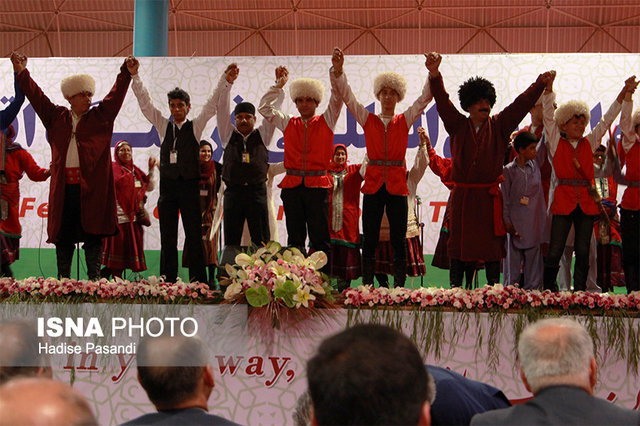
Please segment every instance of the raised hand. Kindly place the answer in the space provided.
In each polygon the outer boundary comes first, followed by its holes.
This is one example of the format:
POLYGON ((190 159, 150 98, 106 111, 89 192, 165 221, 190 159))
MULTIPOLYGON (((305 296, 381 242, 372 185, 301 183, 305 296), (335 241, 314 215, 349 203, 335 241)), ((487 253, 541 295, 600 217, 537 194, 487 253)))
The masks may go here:
POLYGON ((436 52, 431 52, 424 55, 426 59, 425 64, 426 67, 429 71, 432 76, 436 76, 439 75, 439 68, 442 58, 440 54, 436 52))
POLYGON ((239 74, 239 69, 236 63, 232 63, 226 68, 225 73, 227 82, 231 84, 236 80, 239 74))
POLYGON ((333 51, 332 58, 332 64, 335 71, 338 75, 342 73, 343 69, 344 59, 344 55, 342 51, 338 48, 336 46, 333 51))
POLYGON ((625 88, 627 92, 634 93, 640 81, 636 81, 636 76, 634 75, 630 77, 625 81, 625 88))
POLYGON ((132 76, 137 74, 139 69, 139 61, 135 57, 131 55, 126 58, 126 65, 129 72, 132 76))
POLYGON ((148 160, 148 167, 150 171, 156 166, 158 161, 157 160, 156 158, 151 156, 148 160))
POLYGON ((13 65, 14 71, 14 72, 19 73, 26 68, 27 62, 27 57, 23 55, 16 52, 12 52, 10 58, 11 61, 13 65))
POLYGON ((418 127, 417 131, 418 131, 419 136, 420 140, 420 146, 423 146, 429 149, 431 148, 430 139, 428 135, 426 130, 422 127, 418 127))
POLYGON ((279 88, 282 88, 287 83, 289 74, 288 69, 284 66, 280 66, 275 69, 276 82, 275 86, 279 88))
POLYGON ((545 72, 539 76, 539 80, 540 78, 546 85, 546 90, 550 92, 551 90, 552 92, 553 84, 556 76, 556 72, 555 70, 552 70, 545 72))

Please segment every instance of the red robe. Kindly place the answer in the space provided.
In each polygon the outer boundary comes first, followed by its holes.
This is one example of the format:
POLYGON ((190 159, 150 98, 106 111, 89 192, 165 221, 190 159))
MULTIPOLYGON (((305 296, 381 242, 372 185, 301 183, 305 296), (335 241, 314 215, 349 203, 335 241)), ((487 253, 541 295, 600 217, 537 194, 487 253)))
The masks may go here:
MULTIPOLYGON (((89 109, 80 119, 77 125, 76 132, 81 175, 81 224, 84 231, 91 234, 104 235, 115 234, 117 226, 115 192, 110 149, 114 122, 124 100, 131 78, 125 64, 123 64, 112 89, 98 105, 89 109)), ((59 233, 62 221, 65 186, 65 169, 66 157, 72 131, 72 115, 70 109, 53 104, 32 79, 26 69, 16 76, 20 88, 25 94, 47 130, 48 140, 52 151, 51 178, 48 211, 48 243, 56 243, 59 239, 59 233)))
MULTIPOLYGON (((635 182, 636 185, 640 182, 640 140, 636 140, 630 150, 625 154, 621 141, 618 146, 618 152, 620 160, 620 167, 622 168, 626 165, 626 180, 635 182)), ((640 186, 634 186, 627 186, 623 194, 620 207, 626 210, 636 211, 640 210, 640 186)))
MULTIPOLYGON (((333 226, 333 217, 332 213, 334 206, 333 189, 329 194, 329 225, 331 240, 338 240, 359 245, 359 241, 360 234, 359 229, 360 207, 360 189, 363 179, 360 173, 361 164, 356 165, 349 165, 342 171, 346 173, 343 179, 342 197, 343 195, 342 214, 342 226, 338 231, 334 231, 333 226)), ((332 183, 332 188, 334 179, 331 171, 329 177, 332 183)))
POLYGON ((502 175, 503 163, 511 132, 522 120, 533 106, 544 90, 544 83, 540 80, 534 83, 511 104, 498 114, 491 117, 476 131, 470 118, 460 113, 451 102, 444 88, 442 76, 430 79, 431 90, 434 96, 439 114, 449 135, 452 155, 452 179, 456 184, 451 193, 451 226, 448 244, 448 254, 450 258, 466 261, 497 261, 505 256, 504 232, 502 218, 501 194, 499 188, 499 179, 502 175), (469 187, 469 185, 484 185, 484 187, 469 187))
POLYGON ((20 197, 19 182, 25 172, 32 181, 45 181, 49 176, 46 169, 40 168, 29 153, 21 148, 13 150, 8 150, 6 160, 6 177, 7 183, 1 185, 2 200, 6 200, 8 204, 8 215, 7 219, 0 221, 0 233, 12 238, 21 238, 21 227, 19 219, 19 201, 20 197))

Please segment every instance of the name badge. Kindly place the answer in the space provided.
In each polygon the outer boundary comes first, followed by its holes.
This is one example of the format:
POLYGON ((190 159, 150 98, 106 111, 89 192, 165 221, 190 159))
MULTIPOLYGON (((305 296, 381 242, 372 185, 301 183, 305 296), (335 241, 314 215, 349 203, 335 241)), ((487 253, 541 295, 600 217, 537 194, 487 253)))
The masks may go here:
POLYGON ((527 206, 529 203, 529 197, 525 196, 521 196, 520 201, 519 201, 521 205, 527 206))
POLYGON ((242 162, 245 163, 250 163, 250 156, 248 152, 243 152, 242 155, 242 162))
POLYGON ((137 188, 140 188, 142 185, 140 180, 135 180, 134 186, 137 188))
POLYGON ((170 164, 176 164, 177 162, 178 155, 177 151, 174 150, 170 152, 170 164))
POLYGON ((200 196, 206 197, 208 194, 208 190, 206 189, 201 189, 200 192, 200 196))

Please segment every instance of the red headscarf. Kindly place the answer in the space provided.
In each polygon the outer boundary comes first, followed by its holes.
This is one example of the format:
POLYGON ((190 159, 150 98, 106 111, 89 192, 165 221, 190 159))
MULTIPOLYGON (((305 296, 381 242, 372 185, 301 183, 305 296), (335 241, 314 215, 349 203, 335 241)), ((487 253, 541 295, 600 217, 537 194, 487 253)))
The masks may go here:
POLYGON ((334 146, 333 154, 331 158, 329 167, 329 171, 334 172, 340 172, 346 168, 348 160, 348 153, 345 145, 341 144, 338 144, 334 146), (346 155, 345 162, 342 164, 337 164, 334 160, 336 151, 340 148, 345 151, 345 157, 346 155))
POLYGON ((116 198, 118 203, 125 213, 132 220, 138 210, 145 195, 149 178, 141 169, 134 165, 132 159, 125 163, 118 157, 118 150, 123 144, 131 145, 125 140, 120 140, 116 145, 114 149, 114 156, 115 160, 112 164, 116 191, 116 198), (141 186, 136 187, 135 180, 140 181, 141 186))
MULTIPOLYGON (((212 158, 207 162, 200 162, 200 179, 205 180, 209 179, 215 172, 215 163, 212 158)), ((200 147, 201 149, 204 145, 208 145, 211 149, 213 154, 213 149, 211 144, 204 140, 200 142, 200 147)))

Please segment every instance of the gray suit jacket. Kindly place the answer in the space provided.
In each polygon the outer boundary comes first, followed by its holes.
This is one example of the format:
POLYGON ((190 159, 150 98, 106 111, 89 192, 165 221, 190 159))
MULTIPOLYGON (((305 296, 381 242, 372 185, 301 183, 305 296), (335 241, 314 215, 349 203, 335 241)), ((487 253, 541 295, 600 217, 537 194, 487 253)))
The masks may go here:
POLYGON ((515 405, 509 408, 490 411, 476 415, 472 418, 471 425, 640 425, 640 412, 616 406, 608 401, 590 395, 583 389, 571 386, 553 386, 543 389, 532 399, 524 403, 515 405))

